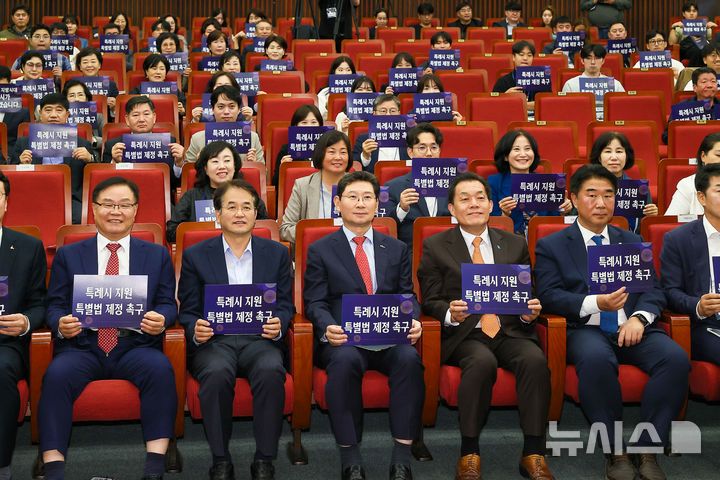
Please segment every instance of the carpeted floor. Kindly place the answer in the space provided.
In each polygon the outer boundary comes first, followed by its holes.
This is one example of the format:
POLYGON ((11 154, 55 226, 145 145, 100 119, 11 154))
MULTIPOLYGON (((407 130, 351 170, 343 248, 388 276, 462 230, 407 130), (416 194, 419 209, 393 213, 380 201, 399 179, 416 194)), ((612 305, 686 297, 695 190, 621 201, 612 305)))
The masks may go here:
MULTIPOLYGON (((120 480, 137 479, 141 476, 144 456, 139 424, 75 425, 66 473, 69 480, 88 480, 95 476, 120 480)), ((702 454, 659 459, 668 478, 693 480, 719 478, 720 463, 720 407, 691 400, 686 419, 697 423, 702 431, 702 454)), ((285 428, 276 465, 276 479, 319 480, 339 478, 339 459, 330 431, 328 417, 321 411, 313 410, 311 430, 303 434, 303 443, 309 455, 309 465, 291 467, 285 454, 285 445, 290 439, 289 426, 285 428)), ((482 469, 484 479, 507 479, 520 478, 517 467, 522 441, 516 409, 493 409, 481 437, 482 469)), ((416 480, 452 480, 459 449, 456 410, 440 406, 436 427, 425 430, 425 440, 435 458, 432 462, 412 464, 416 480)), ((364 438, 362 450, 369 480, 386 479, 391 445, 387 412, 366 412, 364 438)), ((186 435, 179 443, 184 459, 184 471, 180 474, 165 474, 165 480, 206 479, 210 456, 201 425, 186 417, 186 435)), ((604 479, 604 459, 600 453, 588 454, 581 452, 576 458, 565 455, 548 459, 557 479, 604 479)), ((249 467, 254 450, 251 421, 236 420, 231 445, 238 480, 250 478, 249 467)), ((38 447, 30 445, 29 421, 24 423, 18 435, 18 443, 13 461, 13 475, 16 480, 29 478, 31 465, 38 447)), ((560 430, 582 430, 581 438, 586 440, 589 429, 580 409, 566 400, 560 430)), ((625 406, 626 440, 639 416, 638 406, 625 406)))

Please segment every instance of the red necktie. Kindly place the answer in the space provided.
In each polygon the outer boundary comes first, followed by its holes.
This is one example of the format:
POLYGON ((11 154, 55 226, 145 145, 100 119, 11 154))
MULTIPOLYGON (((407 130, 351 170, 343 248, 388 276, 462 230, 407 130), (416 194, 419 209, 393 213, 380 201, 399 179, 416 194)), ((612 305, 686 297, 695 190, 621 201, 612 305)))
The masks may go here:
POLYGON ((355 255, 355 259, 363 280, 368 294, 373 294, 373 289, 371 273, 368 258, 363 248, 363 244, 366 238, 363 236, 361 237, 354 237, 353 240, 357 245, 355 255))
MULTIPOLYGON (((118 328, 100 328, 98 331, 98 345, 100 349, 108 355, 117 346, 118 340, 118 328)), ((106 268, 105 275, 119 275, 119 258, 117 252, 121 245, 116 243, 107 244, 107 248, 111 253, 106 268)))
MULTIPOLYGON (((483 314, 480 319, 481 325, 481 331, 491 338, 494 338, 500 330, 499 318, 494 314, 483 314)), ((483 264, 485 263, 480 250, 480 246, 483 241, 481 237, 475 237, 472 242, 474 247, 472 259, 474 264, 483 264)))

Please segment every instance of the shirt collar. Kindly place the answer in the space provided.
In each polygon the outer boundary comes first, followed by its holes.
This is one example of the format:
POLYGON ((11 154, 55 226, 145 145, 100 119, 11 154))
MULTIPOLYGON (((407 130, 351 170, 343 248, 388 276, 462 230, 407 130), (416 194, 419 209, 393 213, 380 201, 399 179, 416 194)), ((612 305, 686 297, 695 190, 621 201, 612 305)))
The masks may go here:
POLYGON ((116 243, 120 244, 123 251, 129 252, 130 235, 126 235, 126 236, 119 240, 115 241, 110 240, 105 237, 98 231, 97 238, 98 247, 99 251, 101 251, 106 248, 108 244, 112 243, 116 243))
MULTIPOLYGON (((467 244, 468 248, 473 247, 473 241, 477 236, 466 231, 461 227, 459 227, 462 236, 466 244, 467 244)), ((482 244, 490 245, 489 229, 487 225, 483 232, 479 235, 482 240, 482 244)))
MULTIPOLYGON (((577 226, 579 227, 585 245, 588 245, 590 241, 593 241, 592 237, 599 235, 587 229, 580 224, 580 222, 577 222, 577 226)), ((606 225, 602 231, 601 235, 609 241, 608 225, 606 225)))
MULTIPOLYGON (((345 226, 341 227, 349 243, 353 243, 353 238, 357 237, 358 235, 351 231, 345 226)), ((370 245, 373 245, 373 230, 370 226, 363 236, 366 238, 370 245)))
POLYGON ((238 259, 242 258, 245 254, 245 253, 250 252, 250 255, 252 255, 252 238, 251 238, 241 256, 242 257, 236 257, 230 246, 226 240, 224 235, 225 234, 221 235, 223 246, 223 251, 226 253, 230 253, 234 258, 238 259))
POLYGON ((708 240, 714 235, 720 235, 720 232, 717 231, 707 219, 707 217, 703 215, 703 225, 705 230, 706 236, 708 240))

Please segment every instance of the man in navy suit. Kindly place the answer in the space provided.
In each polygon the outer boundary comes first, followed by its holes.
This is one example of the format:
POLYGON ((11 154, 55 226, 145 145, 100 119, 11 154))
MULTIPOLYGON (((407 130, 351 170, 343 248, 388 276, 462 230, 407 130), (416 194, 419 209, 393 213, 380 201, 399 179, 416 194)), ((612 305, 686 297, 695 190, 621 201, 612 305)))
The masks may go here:
MULTIPOLYGON (((377 141, 370 139, 368 134, 365 133, 358 136, 353 149, 353 161, 361 162, 363 170, 373 173, 376 162, 386 160, 407 160, 410 158, 404 149, 395 147, 379 147, 377 141)), ((375 100, 373 107, 373 115, 377 116, 392 115, 400 115, 400 110, 401 104, 399 99, 395 96, 391 94, 381 94, 375 100)))
POLYGON ((668 300, 668 306, 671 311, 690 315, 692 322, 691 338, 692 344, 692 358, 696 360, 707 361, 720 365, 720 330, 713 333, 713 329, 720 329, 720 293, 717 288, 716 272, 711 266, 712 258, 720 255, 720 192, 717 187, 720 183, 720 164, 708 164, 700 169, 694 177, 698 200, 704 208, 704 217, 681 226, 665 234, 661 256, 661 282, 668 300))
POLYGON ((45 277, 47 269, 45 252, 41 241, 27 235, 2 227, 3 218, 7 209, 10 192, 10 183, 8 178, 0 171, 0 480, 11 479, 10 465, 15 444, 18 413, 21 407, 24 414, 25 406, 21 406, 17 382, 27 376, 28 354, 28 345, 31 333, 43 323, 45 315, 44 299, 46 291, 45 286, 45 277))
MULTIPOLYGON (((416 218, 425 216, 449 216, 447 197, 428 197, 420 198, 420 194, 413 186, 412 172, 396 178, 387 183, 389 196, 389 200, 387 209, 389 216, 395 219, 398 224, 398 238, 412 248, 413 236, 413 224, 416 218)), ((429 123, 421 123, 407 132, 407 153, 409 157, 439 158, 443 140, 443 136, 439 129, 429 123)))
POLYGON ((513 29, 516 27, 525 27, 526 25, 522 22, 520 20, 522 12, 522 6, 520 2, 513 0, 509 0, 504 7, 505 18, 498 22, 493 22, 492 27, 501 27, 506 29, 506 39, 512 39, 513 33, 513 29))
POLYGON ((535 270, 537 293, 545 311, 563 316, 567 319, 567 360, 575 366, 578 378, 580 403, 590 422, 604 424, 613 450, 606 463, 606 477, 612 479, 634 479, 637 473, 644 479, 665 479, 664 475, 657 463, 655 453, 668 445, 671 424, 682 407, 688 387, 689 362, 686 353, 655 324, 665 304, 665 297, 652 271, 654 286, 652 290, 641 293, 627 293, 624 287, 608 294, 588 295, 587 246, 642 242, 638 235, 609 225, 613 215, 617 185, 616 177, 600 165, 586 165, 579 169, 570 181, 571 199, 578 213, 577 222, 563 230, 540 240, 537 245, 535 270), (623 445, 614 445, 614 422, 622 420, 622 395, 617 376, 620 363, 635 365, 649 375, 641 405, 640 421, 652 424, 660 438, 661 445, 654 443, 645 431, 635 445, 641 452, 636 458, 637 472, 623 445))
POLYGON ((256 448, 251 471, 252 479, 269 480, 274 478, 273 460, 277 457, 278 442, 282 429, 283 409, 285 401, 285 369, 283 365, 283 343, 294 309, 291 298, 291 270, 288 249, 279 243, 252 235, 260 199, 255 189, 244 180, 236 179, 217 187, 213 200, 217 219, 221 226, 222 234, 193 246, 184 253, 178 292, 180 303, 180 319, 191 347, 190 370, 200 384, 199 395, 205 431, 213 458, 210 479, 223 480, 234 478, 234 469, 229 450, 229 442, 232 431, 232 416, 235 380, 238 375, 247 377, 253 393, 253 417, 256 448), (215 335, 210 323, 204 316, 204 286, 211 284, 269 284, 276 284, 277 299, 273 317, 264 324, 262 335, 215 335))
POLYGON ((92 192, 93 209, 98 235, 60 248, 53 262, 47 300, 47 323, 54 335, 54 357, 44 377, 39 407, 40 445, 44 463, 46 480, 62 479, 71 430, 73 403, 91 381, 103 379, 124 379, 133 383, 140 390, 141 406, 141 421, 147 452, 143 479, 161 479, 165 468, 165 454, 174 431, 177 402, 174 373, 169 361, 162 351, 162 333, 177 320, 177 310, 174 293, 175 278, 170 257, 165 247, 130 237, 138 206, 139 189, 132 181, 119 177, 111 177, 98 184, 92 192), (147 310, 138 329, 85 329, 74 314, 72 304, 74 275, 147 275, 147 310))
MULTIPOLYGON (((394 443, 390 471, 390 480, 412 480, 410 465, 411 442, 420 434, 422 405, 424 400, 423 365, 416 349, 410 344, 364 348, 346 345, 347 337, 341 325, 343 294, 412 294, 411 262, 407 245, 372 229, 372 221, 378 206, 379 186, 374 176, 368 172, 358 171, 346 175, 340 180, 334 201, 345 225, 334 233, 316 241, 309 247, 304 282, 305 314, 313 324, 318 341, 316 358, 318 365, 326 370, 328 378, 325 391, 332 429, 340 451, 343 480, 365 480, 365 475, 359 448, 362 437, 362 378, 367 369, 378 370, 389 377, 390 393, 390 422, 394 443)), ((414 319, 408 337, 413 345, 421 336, 421 322, 414 319)), ((415 304, 416 319, 420 308, 415 304)))

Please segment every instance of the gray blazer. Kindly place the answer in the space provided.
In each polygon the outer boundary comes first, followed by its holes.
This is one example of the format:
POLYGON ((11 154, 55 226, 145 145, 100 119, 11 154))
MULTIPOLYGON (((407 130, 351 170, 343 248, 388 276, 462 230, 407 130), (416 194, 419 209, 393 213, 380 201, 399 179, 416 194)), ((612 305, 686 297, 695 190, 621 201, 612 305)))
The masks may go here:
POLYGON ((317 172, 308 176, 297 179, 294 184, 293 188, 283 215, 282 222, 280 226, 280 235, 282 239, 291 243, 295 243, 295 231, 296 225, 300 220, 308 218, 312 219, 319 218, 319 209, 321 182, 321 173, 317 172))

